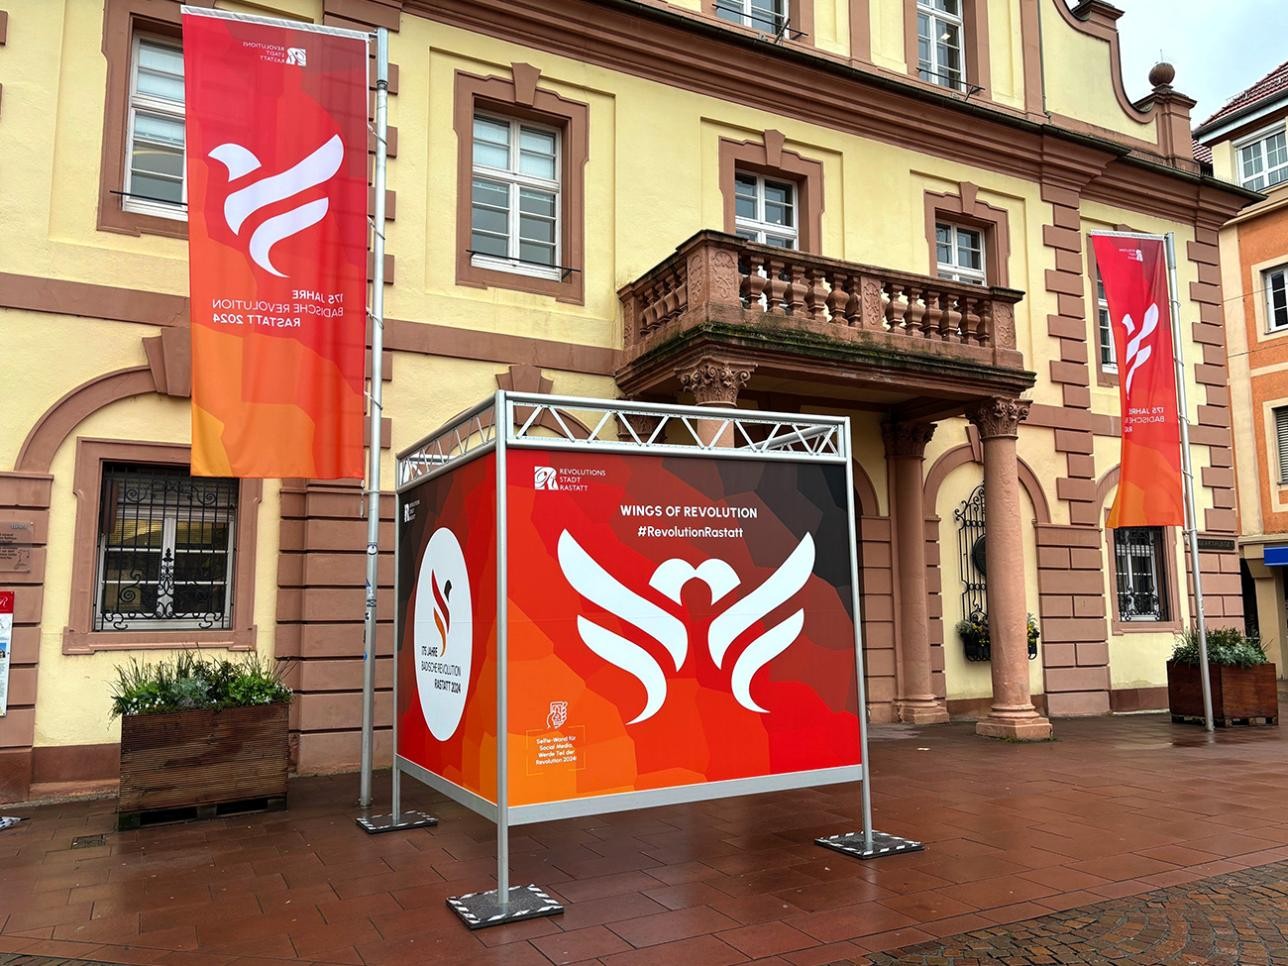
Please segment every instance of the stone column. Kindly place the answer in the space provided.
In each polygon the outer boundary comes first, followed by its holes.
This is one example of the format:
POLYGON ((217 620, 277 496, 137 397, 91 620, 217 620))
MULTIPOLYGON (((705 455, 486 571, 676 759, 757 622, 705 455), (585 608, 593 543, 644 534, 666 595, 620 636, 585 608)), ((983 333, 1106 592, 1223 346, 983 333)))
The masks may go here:
POLYGON ((991 646, 992 704, 988 717, 977 724, 978 735, 1042 741, 1052 735, 1051 723, 1036 711, 1031 700, 1027 646, 1027 620, 1017 452, 1018 425, 1027 417, 1030 402, 1013 398, 987 398, 967 412, 967 417, 978 428, 984 452, 984 482, 986 519, 985 548, 989 566, 985 584, 991 646))
MULTIPOLYGON (((693 395, 696 405, 703 407, 735 408, 740 389, 747 384, 754 369, 754 365, 727 359, 708 357, 676 371, 682 388, 693 395)), ((698 420, 695 428, 704 445, 720 447, 733 447, 737 444, 734 427, 721 420, 698 420)))
POLYGON ((926 573, 924 483, 923 471, 925 447, 935 432, 935 424, 923 422, 887 422, 881 424, 892 488, 891 504, 893 540, 897 549, 897 572, 899 603, 899 624, 896 643, 900 669, 896 710, 900 721, 915 724, 943 723, 949 718, 945 703, 933 693, 926 573))

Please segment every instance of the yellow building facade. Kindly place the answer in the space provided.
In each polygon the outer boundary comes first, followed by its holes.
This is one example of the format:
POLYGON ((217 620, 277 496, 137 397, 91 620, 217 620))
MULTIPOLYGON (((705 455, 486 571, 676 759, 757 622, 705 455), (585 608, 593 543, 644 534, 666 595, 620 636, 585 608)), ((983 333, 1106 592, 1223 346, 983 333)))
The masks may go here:
MULTIPOLYGON (((1120 77, 1115 7, 1091 0, 813 0, 206 0, 222 9, 391 32, 390 160, 388 174, 384 480, 396 451, 497 388, 850 414, 855 428, 871 719, 881 721, 981 717, 981 732, 1034 737, 1049 733, 1048 717, 1165 707, 1165 659, 1190 614, 1183 543, 1173 530, 1117 534, 1103 527, 1116 483, 1119 439, 1117 378, 1088 255, 1087 231, 1118 228, 1176 233, 1209 614, 1216 622, 1242 620, 1218 227, 1256 195, 1203 173, 1191 155, 1189 101, 1160 76, 1150 97, 1130 103, 1120 77), (965 642, 956 625, 974 613, 992 626, 992 659, 965 642), (1007 560, 991 569, 979 549, 991 518, 1007 560), (1038 632, 1030 659, 1024 615, 1038 632)), ((364 526, 358 486, 302 480, 233 481, 218 491, 185 475, 189 439, 186 227, 183 213, 179 5, 171 0, 0 0, 0 325, 11 384, 0 414, 0 586, 17 590, 7 714, 0 720, 0 800, 114 778, 117 735, 106 691, 122 664, 191 646, 293 659, 293 761, 301 773, 352 769, 359 758, 364 526), (170 587, 183 555, 203 555, 201 572, 170 587)), ((381 559, 377 761, 389 758, 392 559, 381 559)))

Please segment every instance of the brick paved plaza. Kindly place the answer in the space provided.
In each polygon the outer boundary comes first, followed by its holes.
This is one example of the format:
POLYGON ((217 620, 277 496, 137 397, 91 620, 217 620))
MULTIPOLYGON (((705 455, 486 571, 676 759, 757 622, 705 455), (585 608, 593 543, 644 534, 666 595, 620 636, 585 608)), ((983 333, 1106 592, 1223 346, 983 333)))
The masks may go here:
POLYGON ((1263 963, 1284 961, 1288 854, 1288 748, 1278 728, 1229 730, 1209 740, 1201 729, 1151 715, 1060 722, 1057 742, 1029 745, 982 741, 966 723, 915 730, 875 729, 872 751, 878 828, 927 841, 926 852, 863 863, 814 847, 812 837, 856 827, 855 788, 839 787, 575 820, 518 829, 513 838, 515 879, 545 886, 568 904, 564 916, 470 934, 443 905, 446 896, 487 887, 494 870, 494 831, 486 822, 421 790, 414 798, 442 819, 438 829, 368 838, 353 825, 354 776, 298 781, 288 811, 114 834, 111 800, 3 811, 31 819, 0 837, 0 956, 121 963, 258 964, 287 960, 347 964, 668 964, 905 962, 914 963, 1263 963), (104 843, 74 846, 77 837, 101 835, 104 843))

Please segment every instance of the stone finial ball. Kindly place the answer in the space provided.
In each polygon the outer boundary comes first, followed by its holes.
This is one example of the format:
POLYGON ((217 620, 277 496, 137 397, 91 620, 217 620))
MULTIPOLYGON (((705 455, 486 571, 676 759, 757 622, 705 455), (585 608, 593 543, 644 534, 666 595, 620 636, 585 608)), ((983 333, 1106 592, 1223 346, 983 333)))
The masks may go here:
POLYGON ((1160 62, 1153 67, 1149 74, 1149 82, 1155 88, 1167 86, 1171 85, 1175 77, 1176 72, 1174 66, 1169 63, 1164 62, 1160 62))

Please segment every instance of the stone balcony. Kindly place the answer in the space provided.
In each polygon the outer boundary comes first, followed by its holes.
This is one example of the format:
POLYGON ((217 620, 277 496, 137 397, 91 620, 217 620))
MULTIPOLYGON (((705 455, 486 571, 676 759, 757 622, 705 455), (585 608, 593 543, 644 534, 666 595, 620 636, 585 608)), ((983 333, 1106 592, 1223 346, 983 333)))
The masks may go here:
POLYGON ((674 399, 680 388, 679 372, 710 359, 734 361, 752 373, 748 394, 790 395, 819 401, 868 403, 899 410, 901 417, 938 418, 960 412, 973 400, 991 396, 1016 396, 1035 382, 1016 346, 1015 310, 1023 292, 961 283, 755 244, 725 233, 704 230, 682 243, 670 257, 619 291, 625 322, 625 360, 616 377, 623 394, 636 398, 674 399))

